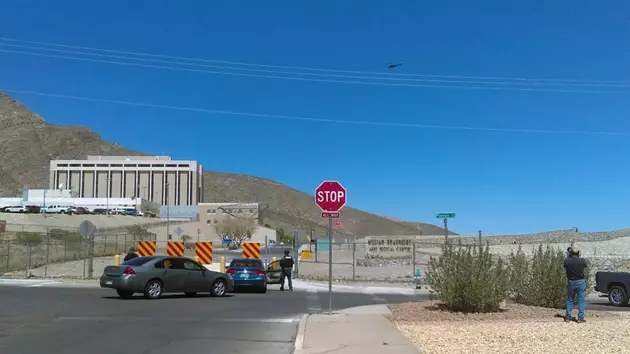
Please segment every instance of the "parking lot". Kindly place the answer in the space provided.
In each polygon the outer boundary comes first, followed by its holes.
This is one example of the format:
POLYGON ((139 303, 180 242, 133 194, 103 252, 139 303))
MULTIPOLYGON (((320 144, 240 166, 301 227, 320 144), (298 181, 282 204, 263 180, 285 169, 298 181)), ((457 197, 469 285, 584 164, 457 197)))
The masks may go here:
MULTIPOLYGON (((326 292, 280 292, 272 289, 266 294, 238 293, 225 298, 169 296, 159 300, 146 300, 140 297, 129 300, 120 300, 113 291, 97 288, 32 287, 0 286, 0 353, 39 353, 80 354, 145 353, 155 354, 180 352, 211 353, 292 353, 299 319, 303 314, 324 311, 328 309, 328 297, 326 292)), ((426 296, 382 295, 341 293, 334 296, 334 308, 339 309, 370 304, 403 302, 426 296)))

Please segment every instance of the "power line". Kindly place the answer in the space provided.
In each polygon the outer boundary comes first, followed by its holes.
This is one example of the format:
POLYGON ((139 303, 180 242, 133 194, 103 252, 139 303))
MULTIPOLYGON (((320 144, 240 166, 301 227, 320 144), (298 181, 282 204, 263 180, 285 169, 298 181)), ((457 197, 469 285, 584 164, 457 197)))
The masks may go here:
MULTIPOLYGON (((129 56, 114 55, 62 49, 46 48, 35 47, 16 44, 9 44, 0 42, 0 46, 9 47, 48 51, 79 55, 84 55, 115 59, 123 59, 126 63, 130 60, 155 63, 219 69, 226 70, 234 70, 258 72, 275 74, 298 75, 318 77, 349 79, 376 80, 380 80, 439 83, 475 85, 511 85, 534 86, 560 86, 571 87, 630 88, 630 83, 626 84, 581 83, 540 82, 526 81, 528 82, 511 82, 489 81, 424 78, 409 78, 345 75, 322 73, 312 73, 249 68, 241 68, 230 66, 188 63, 180 61, 163 60, 159 59, 138 58, 129 56)), ((13 53, 24 54, 25 52, 17 51, 9 51, 13 53)))
POLYGON ((91 47, 62 44, 47 42, 31 41, 4 37, 0 37, 0 41, 41 45, 104 52, 142 56, 158 58, 182 60, 211 63, 259 67, 311 71, 374 75, 409 77, 440 78, 467 79, 472 80, 536 81, 549 82, 585 83, 624 84, 630 84, 630 81, 598 80, 565 79, 549 78, 500 77, 486 76, 439 75, 431 74, 388 73, 369 71, 360 71, 304 67, 280 65, 246 63, 242 62, 213 60, 178 56, 162 55, 157 54, 128 51, 115 50, 91 47))
POLYGON ((592 93, 615 94, 629 94, 630 91, 618 90, 571 89, 555 88, 498 87, 478 86, 464 86, 433 84, 412 84, 362 81, 356 81, 325 79, 271 75, 233 72, 174 67, 159 65, 123 62, 108 60, 67 56, 0 49, 1 52, 44 57, 111 64, 125 66, 130 66, 169 70, 193 72, 197 73, 212 74, 264 78, 317 82, 351 84, 378 86, 403 87, 428 88, 458 89, 473 90, 512 91, 540 92, 573 93, 592 93))
POLYGON ((630 136, 630 133, 622 132, 599 132, 577 131, 569 131, 534 129, 520 129, 500 128, 482 127, 452 126, 421 124, 361 121, 306 117, 242 112, 176 106, 152 104, 146 103, 77 96, 56 94, 14 89, 0 88, 0 91, 22 94, 84 101, 142 107, 194 112, 212 114, 229 115, 282 120, 310 122, 362 125, 386 127, 395 127, 425 129, 433 129, 454 130, 514 133, 555 134, 570 135, 601 136, 630 136))

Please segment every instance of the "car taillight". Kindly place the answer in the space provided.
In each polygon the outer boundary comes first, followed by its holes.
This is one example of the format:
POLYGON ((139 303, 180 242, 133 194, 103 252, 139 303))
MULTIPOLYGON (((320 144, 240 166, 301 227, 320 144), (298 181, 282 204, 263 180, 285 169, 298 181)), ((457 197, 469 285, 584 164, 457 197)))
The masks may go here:
POLYGON ((123 274, 128 275, 134 275, 137 273, 130 267, 126 267, 123 272, 123 274))
POLYGON ((262 270, 259 270, 257 269, 253 271, 253 273, 259 276, 261 276, 265 274, 266 273, 262 270))
POLYGON ((235 269, 229 269, 225 272, 229 275, 231 275, 237 272, 236 271, 235 269))

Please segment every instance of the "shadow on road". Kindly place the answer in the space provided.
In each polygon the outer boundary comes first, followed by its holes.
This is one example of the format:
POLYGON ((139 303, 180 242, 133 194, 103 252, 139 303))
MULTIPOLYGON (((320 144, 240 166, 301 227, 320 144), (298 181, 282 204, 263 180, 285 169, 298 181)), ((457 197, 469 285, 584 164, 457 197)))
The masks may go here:
MULTIPOLYGON (((165 295, 161 296, 159 300, 167 300, 198 298, 214 298, 218 299, 235 297, 233 296, 235 295, 227 294, 222 297, 213 297, 208 294, 198 294, 193 296, 189 296, 182 294, 175 294, 171 295, 165 295)), ((148 300, 144 296, 140 295, 134 295, 133 297, 126 299, 121 298, 118 296, 106 296, 102 297, 103 299, 116 300, 122 300, 126 301, 133 300, 148 300)))

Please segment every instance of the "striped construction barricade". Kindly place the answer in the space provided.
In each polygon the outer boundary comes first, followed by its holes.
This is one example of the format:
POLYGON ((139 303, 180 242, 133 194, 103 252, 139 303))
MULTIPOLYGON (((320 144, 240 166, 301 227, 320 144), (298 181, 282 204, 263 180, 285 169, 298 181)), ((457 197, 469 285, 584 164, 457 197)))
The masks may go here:
POLYGON ((195 254, 198 258, 199 262, 202 264, 212 264, 213 258, 213 247, 212 242, 197 242, 195 246, 195 254))
POLYGON ((155 255, 156 251, 156 242, 154 241, 139 241, 138 244, 138 255, 141 256, 150 256, 155 255))
POLYGON ((174 241, 169 241, 167 244, 167 255, 172 256, 176 256, 180 257, 184 256, 184 250, 185 250, 184 246, 184 242, 174 241))
POLYGON ((260 258, 260 243, 256 242, 247 242, 243 244, 243 247, 242 254, 244 258, 260 258))

